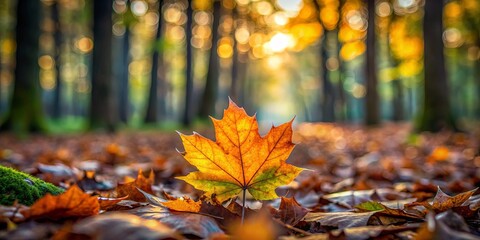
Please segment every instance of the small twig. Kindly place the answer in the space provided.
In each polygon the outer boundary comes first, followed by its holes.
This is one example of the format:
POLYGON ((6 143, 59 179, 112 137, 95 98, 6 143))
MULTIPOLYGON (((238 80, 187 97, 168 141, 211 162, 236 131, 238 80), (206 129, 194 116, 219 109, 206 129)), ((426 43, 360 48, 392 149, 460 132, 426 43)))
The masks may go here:
POLYGON ((274 221, 283 226, 298 233, 302 234, 306 236, 312 236, 313 234, 309 232, 303 230, 295 227, 289 224, 287 224, 276 218, 273 218, 274 221))

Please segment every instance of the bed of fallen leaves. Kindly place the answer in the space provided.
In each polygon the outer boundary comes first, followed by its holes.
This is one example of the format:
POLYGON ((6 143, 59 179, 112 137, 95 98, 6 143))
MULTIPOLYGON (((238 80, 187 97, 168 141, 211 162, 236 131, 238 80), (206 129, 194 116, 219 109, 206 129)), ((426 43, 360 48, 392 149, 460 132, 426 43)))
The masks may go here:
MULTIPOLYGON (((34 136, 21 140, 6 135, 0 136, 0 164, 16 168, 67 189, 65 193, 57 196, 46 195, 31 206, 0 206, 0 239, 231 239, 447 239, 478 239, 480 235, 480 193, 477 189, 480 184, 480 132, 427 134, 412 135, 409 124, 387 124, 378 128, 367 129, 359 126, 317 123, 296 125, 292 142, 298 143, 287 162, 311 170, 302 172, 293 183, 276 189, 280 198, 269 201, 258 201, 247 195, 246 221, 243 226, 239 224, 241 209, 240 198, 221 203, 216 199, 203 197, 201 192, 174 177, 185 175, 195 170, 175 149, 182 149, 180 137, 176 133, 153 132, 145 133, 91 134, 68 136, 34 136)), ((213 136, 213 132, 206 130, 203 135, 213 136)))

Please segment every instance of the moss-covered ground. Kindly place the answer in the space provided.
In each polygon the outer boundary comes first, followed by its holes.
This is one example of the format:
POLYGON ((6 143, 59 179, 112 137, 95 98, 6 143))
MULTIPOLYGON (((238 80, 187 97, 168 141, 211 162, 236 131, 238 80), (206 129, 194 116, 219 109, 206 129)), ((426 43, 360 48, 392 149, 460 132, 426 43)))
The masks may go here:
POLYGON ((18 199, 18 203, 26 205, 32 205, 35 201, 43 196, 48 193, 55 195, 57 195, 63 192, 61 188, 25 173, 17 171, 11 168, 5 167, 0 165, 0 205, 12 205, 18 199))

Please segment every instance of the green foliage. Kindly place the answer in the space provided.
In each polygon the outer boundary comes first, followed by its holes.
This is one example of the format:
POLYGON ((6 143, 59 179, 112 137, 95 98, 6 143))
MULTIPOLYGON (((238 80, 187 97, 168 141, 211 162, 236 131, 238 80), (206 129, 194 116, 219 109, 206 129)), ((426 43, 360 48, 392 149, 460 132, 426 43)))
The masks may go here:
POLYGON ((63 192, 63 189, 55 186, 42 180, 22 172, 17 171, 13 169, 6 167, 0 165, 0 205, 12 205, 17 199, 19 203, 26 205, 32 205, 36 200, 40 198, 47 193, 50 193, 54 195, 57 195, 63 192))
POLYGON ((356 205, 355 208, 365 211, 378 211, 385 210, 385 207, 381 204, 377 202, 369 201, 367 202, 366 202, 356 205))

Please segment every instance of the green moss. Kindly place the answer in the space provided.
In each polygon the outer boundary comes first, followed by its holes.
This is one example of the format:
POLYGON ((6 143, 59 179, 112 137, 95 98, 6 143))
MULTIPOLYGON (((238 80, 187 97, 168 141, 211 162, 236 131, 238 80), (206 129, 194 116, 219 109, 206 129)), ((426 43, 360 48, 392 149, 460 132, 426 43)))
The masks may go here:
POLYGON ((22 172, 17 171, 13 169, 6 167, 0 165, 0 205, 12 205, 16 199, 20 203, 26 205, 32 205, 35 201, 43 196, 47 193, 50 193, 54 195, 57 195, 63 192, 64 190, 54 185, 32 176, 22 172))

